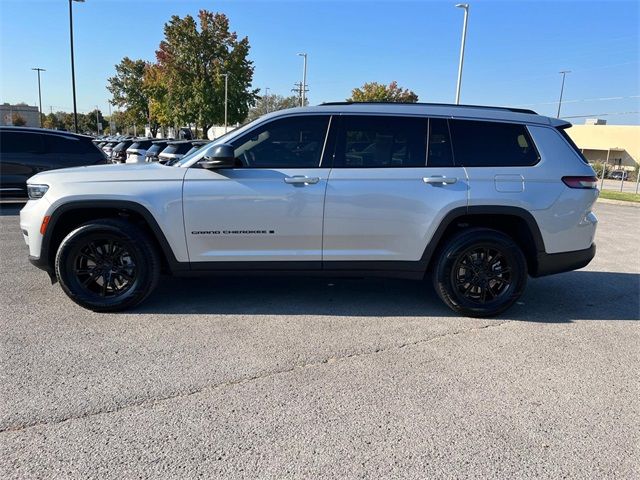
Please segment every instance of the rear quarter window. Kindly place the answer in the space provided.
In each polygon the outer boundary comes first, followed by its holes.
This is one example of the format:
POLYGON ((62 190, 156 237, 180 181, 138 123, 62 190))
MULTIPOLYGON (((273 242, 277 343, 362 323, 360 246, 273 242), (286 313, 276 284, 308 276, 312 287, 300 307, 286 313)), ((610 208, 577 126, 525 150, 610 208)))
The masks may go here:
POLYGON ((476 121, 468 120, 450 120, 455 165, 470 167, 489 167, 532 166, 539 162, 540 157, 525 125, 509 123, 476 121))
POLYGON ((96 147, 88 140, 81 139, 56 135, 45 135, 46 149, 48 153, 67 155, 69 155, 96 153, 96 147))
POLYGON ((43 136, 35 133, 27 132, 1 131, 0 134, 0 153, 5 154, 40 154, 44 153, 44 147, 43 136))

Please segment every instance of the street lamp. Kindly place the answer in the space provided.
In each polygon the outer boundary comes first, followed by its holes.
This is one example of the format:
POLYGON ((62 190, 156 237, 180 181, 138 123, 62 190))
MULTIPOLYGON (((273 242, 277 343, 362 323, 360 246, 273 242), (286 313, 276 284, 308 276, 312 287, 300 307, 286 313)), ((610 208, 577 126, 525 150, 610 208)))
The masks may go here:
POLYGON ((464 17, 462 35, 460 55, 457 82, 455 103, 459 105, 463 65, 465 49, 466 35, 468 18, 469 8, 469 4, 456 4, 455 7, 464 9, 464 17))
POLYGON ((71 60, 72 84, 73 99, 74 117, 74 127, 76 134, 78 131, 78 124, 77 113, 76 98, 75 79, 74 56, 73 28, 72 3, 73 1, 78 2, 83 2, 86 0, 69 0, 69 11, 70 33, 71 60))
POLYGON ((560 95, 558 104, 557 117, 558 118, 560 118, 561 102, 562 104, 563 93, 565 81, 565 77, 567 73, 571 73, 571 71, 566 70, 568 71, 561 71, 558 73, 562 74, 562 81, 560 95))
POLYGON ((301 106, 303 107, 305 104, 306 83, 307 67, 307 53, 299 53, 296 55, 304 57, 303 58, 303 76, 301 90, 301 106))
POLYGON ((224 119, 225 133, 227 133, 228 125, 228 73, 226 73, 221 75, 225 77, 225 91, 224 110, 224 119))
POLYGON ((34 71, 37 71, 38 81, 39 106, 39 113, 40 127, 41 129, 43 125, 42 122, 42 114, 43 116, 42 109, 41 91, 41 87, 40 72, 47 70, 37 67, 31 69, 34 71))

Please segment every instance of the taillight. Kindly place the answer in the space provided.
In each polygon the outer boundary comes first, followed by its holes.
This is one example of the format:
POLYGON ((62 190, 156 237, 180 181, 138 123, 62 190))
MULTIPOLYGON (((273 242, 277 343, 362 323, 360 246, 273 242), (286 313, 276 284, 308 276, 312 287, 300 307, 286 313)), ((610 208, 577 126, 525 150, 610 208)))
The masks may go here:
POLYGON ((566 176, 562 177, 562 181, 570 188, 583 189, 593 189, 597 187, 597 178, 593 176, 566 176))

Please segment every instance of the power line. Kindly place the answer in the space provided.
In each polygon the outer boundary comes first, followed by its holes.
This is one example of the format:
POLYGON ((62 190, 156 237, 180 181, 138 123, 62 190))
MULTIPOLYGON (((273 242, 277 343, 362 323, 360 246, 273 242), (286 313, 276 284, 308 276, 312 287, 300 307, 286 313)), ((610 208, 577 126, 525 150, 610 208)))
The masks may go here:
MULTIPOLYGON (((565 100, 561 103, 575 103, 595 101, 605 101, 620 100, 627 99, 640 98, 640 95, 634 95, 630 96, 604 97, 584 99, 565 100)), ((559 101, 554 101, 552 102, 545 102, 526 104, 515 105, 515 107, 537 106, 540 105, 557 105, 559 101)))
POLYGON ((613 112, 603 113, 584 115, 564 116, 560 118, 566 119, 575 118, 600 117, 603 116, 608 116, 625 115, 636 114, 640 113, 640 111, 629 111, 625 112, 613 112))

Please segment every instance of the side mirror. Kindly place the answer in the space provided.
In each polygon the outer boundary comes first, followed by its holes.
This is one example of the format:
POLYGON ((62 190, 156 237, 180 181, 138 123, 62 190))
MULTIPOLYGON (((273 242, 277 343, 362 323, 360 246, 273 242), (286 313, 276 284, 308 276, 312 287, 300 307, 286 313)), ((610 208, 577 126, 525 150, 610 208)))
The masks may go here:
POLYGON ((208 169, 233 168, 235 165, 234 147, 228 144, 219 144, 211 147, 210 151, 208 151, 199 163, 203 168, 208 169))

